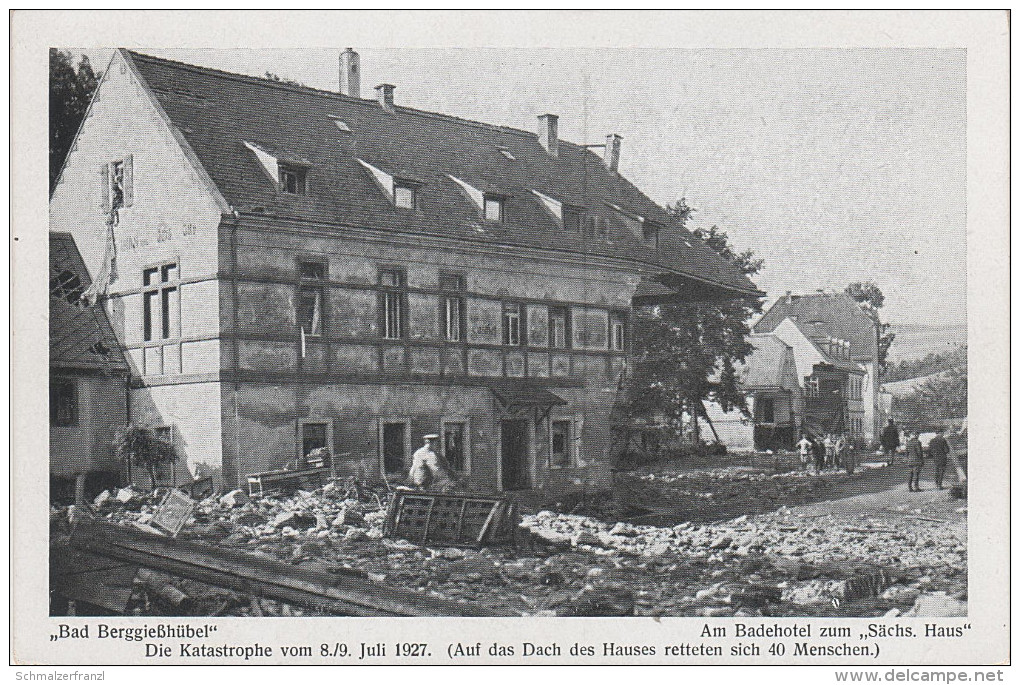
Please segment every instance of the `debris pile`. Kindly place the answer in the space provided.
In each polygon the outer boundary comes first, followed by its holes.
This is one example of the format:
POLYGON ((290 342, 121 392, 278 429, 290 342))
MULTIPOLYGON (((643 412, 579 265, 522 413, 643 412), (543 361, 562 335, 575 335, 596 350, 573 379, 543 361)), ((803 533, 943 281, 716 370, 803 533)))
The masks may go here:
MULTIPOLYGON (((498 611, 529 615, 590 616, 642 615, 663 616, 873 616, 958 612, 966 606, 967 566, 965 519, 953 523, 905 506, 872 507, 863 514, 776 505, 769 513, 745 514, 722 521, 681 522, 671 526, 655 526, 545 510, 523 516, 520 526, 532 543, 518 549, 423 546, 382 536, 388 492, 336 481, 317 490, 252 500, 241 489, 202 500, 178 537, 263 554, 294 564, 314 564, 338 574, 354 574, 393 586, 450 599, 464 599, 498 611)), ((191 582, 150 576, 140 579, 131 610, 137 613, 216 615, 295 615, 300 609, 263 602, 191 582)), ((731 473, 635 477, 641 482, 666 483, 716 498, 734 482, 743 488, 742 501, 775 487, 797 501, 798 488, 825 487, 788 473, 772 478, 748 470, 731 473)), ((162 494, 124 490, 102 494, 94 503, 98 516, 121 523, 150 521, 162 494)), ((70 512, 54 510, 55 517, 66 517, 70 512)))

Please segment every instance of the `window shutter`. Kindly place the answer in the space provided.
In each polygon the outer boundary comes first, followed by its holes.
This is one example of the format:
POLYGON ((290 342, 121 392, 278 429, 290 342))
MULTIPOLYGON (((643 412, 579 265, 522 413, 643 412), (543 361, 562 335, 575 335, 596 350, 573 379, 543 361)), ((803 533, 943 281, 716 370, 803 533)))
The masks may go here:
POLYGON ((124 159, 123 163, 124 167, 124 207, 131 207, 133 203, 133 155, 127 155, 124 159))
POLYGON ((105 164, 100 167, 101 185, 101 200, 100 207, 104 212, 108 212, 110 209, 110 169, 109 164, 105 164))

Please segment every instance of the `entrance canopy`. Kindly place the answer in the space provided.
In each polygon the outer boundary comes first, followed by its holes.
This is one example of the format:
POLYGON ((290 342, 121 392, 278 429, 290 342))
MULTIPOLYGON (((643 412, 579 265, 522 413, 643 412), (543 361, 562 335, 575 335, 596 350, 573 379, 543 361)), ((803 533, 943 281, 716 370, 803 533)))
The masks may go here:
POLYGON ((504 416, 518 416, 530 409, 535 409, 537 417, 547 417, 553 406, 568 405, 567 401, 555 394, 543 388, 522 385, 491 387, 497 409, 504 416))

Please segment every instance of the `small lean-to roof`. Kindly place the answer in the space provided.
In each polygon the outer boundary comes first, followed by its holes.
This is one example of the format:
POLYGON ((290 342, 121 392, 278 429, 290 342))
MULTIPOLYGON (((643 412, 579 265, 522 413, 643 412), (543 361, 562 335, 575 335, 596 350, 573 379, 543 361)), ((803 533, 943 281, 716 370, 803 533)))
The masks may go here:
POLYGON ((587 148, 560 140, 558 157, 549 156, 533 133, 397 106, 391 113, 372 100, 189 65, 124 50, 120 53, 128 60, 227 201, 240 212, 337 225, 450 237, 469 242, 537 248, 624 259, 642 264, 653 273, 671 274, 738 297, 763 295, 746 276, 688 232, 672 225, 668 214, 587 148), (273 152, 280 158, 307 162, 308 194, 301 197, 280 192, 250 146, 273 152), (394 208, 362 161, 394 177, 419 181, 416 210, 394 208), (566 231, 533 190, 565 205, 582 207, 600 223, 591 231, 566 231), (458 180, 484 192, 497 192, 506 197, 506 222, 486 222, 458 180), (632 217, 638 216, 660 226, 658 244, 643 238, 632 217))
POLYGON ((740 375, 740 385, 747 390, 758 390, 792 388, 797 383, 793 349, 774 335, 750 335, 748 341, 756 348, 746 359, 739 371, 740 375))
POLYGON ((129 367, 102 304, 90 305, 81 303, 80 295, 92 282, 72 236, 68 233, 52 232, 50 236, 49 303, 49 337, 50 367, 54 369, 95 370, 126 373, 129 367))

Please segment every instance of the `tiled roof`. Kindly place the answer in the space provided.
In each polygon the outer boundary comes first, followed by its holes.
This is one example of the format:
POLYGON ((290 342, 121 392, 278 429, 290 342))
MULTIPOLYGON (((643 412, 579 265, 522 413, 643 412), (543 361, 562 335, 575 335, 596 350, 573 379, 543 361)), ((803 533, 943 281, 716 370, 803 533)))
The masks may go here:
POLYGON ((102 305, 89 306, 80 302, 80 295, 90 284, 90 277, 71 234, 52 232, 50 236, 50 263, 49 332, 50 368, 99 370, 122 373, 127 371, 129 367, 102 305))
POLYGON ((785 319, 790 318, 808 337, 829 336, 851 342, 851 353, 854 359, 867 359, 875 355, 876 339, 875 323, 856 301, 844 293, 813 293, 805 295, 795 295, 780 298, 753 327, 756 333, 770 333, 785 319))
POLYGON ((241 213, 264 214, 322 223, 445 236, 467 241, 560 250, 630 259, 701 282, 752 295, 761 295, 749 279, 686 231, 673 227, 661 231, 658 249, 610 205, 666 226, 670 216, 632 184, 606 167, 601 158, 583 147, 560 140, 558 158, 547 154, 533 133, 398 106, 388 113, 376 101, 219 71, 124 51, 227 201, 241 213), (279 192, 247 142, 281 158, 309 162, 307 197, 279 192), (564 204, 585 207, 588 214, 604 219, 605 233, 565 231, 533 190, 564 204), (370 172, 358 159, 394 177, 420 181, 417 210, 397 209, 382 192, 370 172), (451 176, 483 191, 507 195, 506 223, 484 222, 473 201, 451 176))

